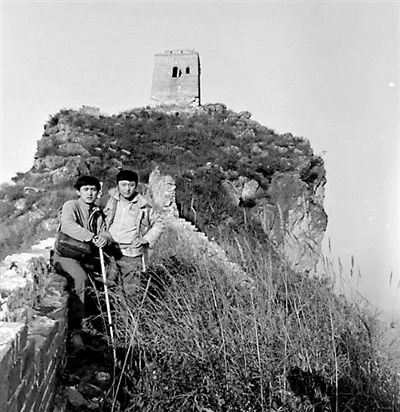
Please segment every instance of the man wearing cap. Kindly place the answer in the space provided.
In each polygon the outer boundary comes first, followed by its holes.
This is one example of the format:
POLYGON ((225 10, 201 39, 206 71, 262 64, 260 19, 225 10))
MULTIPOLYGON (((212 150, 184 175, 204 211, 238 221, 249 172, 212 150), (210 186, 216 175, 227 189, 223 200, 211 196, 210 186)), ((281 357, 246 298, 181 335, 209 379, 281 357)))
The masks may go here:
MULTIPOLYGON (((101 187, 98 179, 92 176, 86 175, 79 178, 74 186, 78 195, 78 199, 69 200, 64 203, 61 210, 59 231, 73 239, 82 243, 91 243, 98 248, 102 248, 112 241, 110 236, 106 231, 106 227, 102 212, 95 204, 99 192, 101 187)), ((79 331, 82 325, 82 321, 85 314, 85 288, 88 277, 88 266, 85 264, 90 264, 90 255, 80 258, 72 258, 65 248, 61 248, 61 245, 56 241, 52 263, 56 271, 64 275, 73 282, 70 286, 69 317, 69 326, 72 331, 72 339, 74 343, 73 330, 79 331)), ((79 341, 79 334, 77 337, 74 341, 79 341)))
POLYGON ((155 211, 145 198, 136 191, 138 183, 138 175, 134 171, 128 170, 121 170, 117 175, 117 188, 109 190, 109 198, 103 210, 106 217, 106 222, 108 230, 114 241, 118 244, 121 255, 117 257, 116 262, 122 276, 124 285, 129 290, 134 289, 137 281, 136 273, 143 269, 143 263, 159 238, 163 231, 164 227, 161 215, 155 211))

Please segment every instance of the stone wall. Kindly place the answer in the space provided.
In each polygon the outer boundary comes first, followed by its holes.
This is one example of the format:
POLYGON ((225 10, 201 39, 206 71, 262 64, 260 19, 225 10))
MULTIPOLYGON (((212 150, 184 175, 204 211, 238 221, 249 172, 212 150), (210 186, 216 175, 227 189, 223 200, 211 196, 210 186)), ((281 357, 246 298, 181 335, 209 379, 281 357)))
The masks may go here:
POLYGON ((214 264, 214 266, 224 270, 228 273, 231 280, 234 285, 247 288, 253 286, 253 279, 248 276, 239 266, 228 259, 224 250, 216 243, 212 241, 203 233, 199 231, 193 224, 186 220, 179 217, 176 201, 176 186, 173 178, 168 175, 162 175, 159 169, 155 168, 151 173, 149 177, 149 181, 145 195, 155 208, 163 214, 165 226, 165 232, 162 237, 160 242, 165 252, 170 246, 173 250, 178 244, 184 244, 190 256, 201 256, 214 264))
MULTIPOLYGON (((327 223, 327 216, 323 208, 325 177, 321 171, 320 177, 310 191, 297 173, 277 174, 272 180, 267 190, 263 189, 257 181, 240 176, 235 182, 224 181, 222 186, 235 206, 242 206, 249 219, 253 219, 258 222, 270 243, 278 254, 293 270, 303 273, 315 273, 321 254, 321 244, 327 223)), ((153 205, 164 214, 169 226, 179 229, 179 233, 186 233, 187 228, 191 226, 190 232, 194 242, 201 238, 203 243, 207 240, 208 248, 223 250, 215 243, 209 241, 205 234, 198 232, 196 228, 183 219, 179 219, 175 193, 175 183, 172 177, 162 175, 157 167, 150 175, 146 196, 153 205)))
POLYGON ((53 410, 53 399, 56 388, 57 373, 64 365, 65 356, 67 324, 67 297, 65 291, 65 279, 50 272, 48 265, 48 250, 39 247, 33 248, 32 253, 24 253, 12 255, 5 258, 0 267, 0 412, 47 412, 53 410))

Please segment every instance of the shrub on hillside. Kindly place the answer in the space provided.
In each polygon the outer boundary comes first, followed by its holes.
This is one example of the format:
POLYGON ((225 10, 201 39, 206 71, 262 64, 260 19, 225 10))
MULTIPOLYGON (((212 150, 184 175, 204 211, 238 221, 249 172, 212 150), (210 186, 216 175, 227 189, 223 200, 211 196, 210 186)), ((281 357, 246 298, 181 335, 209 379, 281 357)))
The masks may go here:
POLYGON ((23 190, 24 186, 19 184, 3 184, 0 190, 0 199, 1 199, 8 202, 12 202, 18 199, 23 197, 23 190))
MULTIPOLYGON (((120 168, 132 168, 138 171, 143 182, 157 163, 163 173, 172 175, 177 181, 177 199, 180 204, 181 215, 193 222, 210 236, 216 236, 220 232, 243 225, 245 219, 244 210, 232 206, 225 196, 221 183, 225 180, 235 180, 241 175, 258 181, 262 188, 267 188, 275 175, 283 172, 300 174, 301 178, 312 188, 315 182, 319 181, 324 173, 322 159, 313 155, 308 141, 288 134, 279 136, 271 130, 249 119, 248 114, 241 115, 228 110, 223 104, 206 106, 190 113, 170 114, 155 110, 134 109, 115 116, 93 116, 69 109, 64 109, 50 118, 43 137, 38 143, 37 156, 42 157, 60 154, 60 133, 66 133, 78 140, 89 153, 81 155, 80 164, 104 182, 106 188, 114 186, 116 174, 120 168)), ((50 193, 54 190, 51 186, 52 177, 35 172, 21 174, 15 179, 18 184, 38 186, 50 193)), ((30 203, 53 212, 55 206, 47 205, 43 198, 30 203)), ((10 206, 3 205, 2 209, 8 214, 12 213, 10 206)), ((66 173, 64 183, 70 184, 70 176, 66 173)))
POLYGON ((23 186, 8 186, 2 189, 1 194, 2 201, 0 201, 0 224, 2 229, 0 233, 0 260, 9 254, 28 249, 39 240, 43 239, 50 236, 54 236, 54 233, 45 231, 41 225, 44 220, 51 218, 57 218, 59 209, 65 201, 76 197, 75 191, 69 184, 51 185, 51 191, 48 187, 44 192, 34 193, 23 195, 23 186), (24 199, 24 210, 16 211, 15 204, 15 199, 24 199), (14 201, 7 200, 14 199, 14 201))
MULTIPOLYGON (((64 109, 50 118, 48 126, 53 132, 60 123, 68 125, 73 130, 86 135, 102 135, 101 152, 96 152, 97 146, 85 146, 90 152, 90 156, 100 156, 104 169, 108 168, 110 161, 123 151, 132 153, 123 161, 125 167, 132 167, 146 174, 150 161, 174 170, 174 175, 180 175, 183 170, 203 165, 209 162, 227 171, 232 170, 255 178, 264 186, 269 182, 273 174, 286 171, 294 171, 301 168, 309 184, 319 176, 307 172, 308 159, 313 155, 308 141, 288 134, 278 135, 271 130, 234 112, 227 110, 225 105, 206 105, 200 110, 191 113, 169 114, 155 110, 135 109, 116 116, 106 116, 94 117, 78 111, 64 109)), ((57 139, 54 135, 46 133, 38 143, 37 157, 59 154, 57 139)))
POLYGON ((2 259, 9 254, 12 254, 23 251, 27 251, 37 240, 42 239, 42 234, 37 232, 36 230, 42 219, 33 219, 28 215, 25 216, 21 215, 17 219, 13 219, 11 224, 3 221, 1 223, 2 229, 0 233, 0 259, 2 259))

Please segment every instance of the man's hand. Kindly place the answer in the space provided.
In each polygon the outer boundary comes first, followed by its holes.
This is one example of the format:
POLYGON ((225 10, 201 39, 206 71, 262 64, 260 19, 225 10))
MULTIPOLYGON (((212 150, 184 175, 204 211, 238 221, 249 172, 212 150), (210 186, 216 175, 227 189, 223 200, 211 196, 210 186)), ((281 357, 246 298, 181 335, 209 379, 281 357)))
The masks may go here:
POLYGON ((98 248, 102 248, 107 245, 107 240, 104 236, 100 235, 97 235, 93 237, 92 241, 98 248))

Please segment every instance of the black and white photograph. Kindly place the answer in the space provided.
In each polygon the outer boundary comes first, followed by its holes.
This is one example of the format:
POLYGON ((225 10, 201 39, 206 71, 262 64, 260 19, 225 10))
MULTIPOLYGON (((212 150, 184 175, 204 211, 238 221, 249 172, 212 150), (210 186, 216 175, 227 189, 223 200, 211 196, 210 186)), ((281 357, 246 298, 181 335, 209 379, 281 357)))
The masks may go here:
POLYGON ((0 42, 0 412, 400 412, 400 2, 358 0, 260 1, 0 0, 1 37, 0 42))

